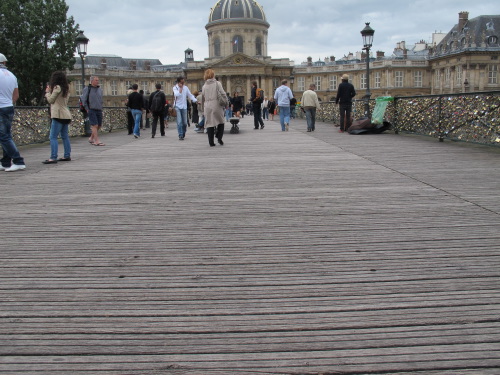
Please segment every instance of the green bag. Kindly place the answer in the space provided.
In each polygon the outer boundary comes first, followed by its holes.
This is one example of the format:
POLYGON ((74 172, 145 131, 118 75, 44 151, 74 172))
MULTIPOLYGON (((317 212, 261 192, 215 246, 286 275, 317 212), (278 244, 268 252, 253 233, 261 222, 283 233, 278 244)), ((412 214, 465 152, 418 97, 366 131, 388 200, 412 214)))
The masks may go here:
POLYGON ((384 116, 387 106, 389 102, 394 101, 394 98, 389 96, 383 96, 381 97, 377 97, 376 99, 376 103, 372 116, 371 122, 374 124, 382 124, 383 122, 384 116))

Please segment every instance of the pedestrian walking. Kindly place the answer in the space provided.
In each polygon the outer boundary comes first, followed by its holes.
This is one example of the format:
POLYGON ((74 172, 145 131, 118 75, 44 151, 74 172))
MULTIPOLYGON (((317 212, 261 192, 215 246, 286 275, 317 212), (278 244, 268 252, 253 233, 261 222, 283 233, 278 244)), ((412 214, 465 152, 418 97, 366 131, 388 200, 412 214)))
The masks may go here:
POLYGON ((17 79, 15 75, 8 70, 6 66, 7 58, 0 52, 0 141, 3 151, 3 156, 1 160, 0 171, 13 172, 26 169, 24 158, 20 154, 13 140, 11 130, 14 113, 14 105, 19 97, 19 92, 17 79))
POLYGON ((51 125, 50 132, 50 145, 51 151, 50 158, 42 162, 45 164, 54 164, 60 161, 71 161, 71 145, 69 135, 69 125, 72 119, 68 106, 68 101, 70 96, 69 91, 69 84, 65 72, 61 71, 57 71, 52 74, 49 83, 46 88, 46 92, 45 96, 50 106, 51 125), (58 159, 58 138, 59 134, 62 140, 64 149, 64 156, 58 159))

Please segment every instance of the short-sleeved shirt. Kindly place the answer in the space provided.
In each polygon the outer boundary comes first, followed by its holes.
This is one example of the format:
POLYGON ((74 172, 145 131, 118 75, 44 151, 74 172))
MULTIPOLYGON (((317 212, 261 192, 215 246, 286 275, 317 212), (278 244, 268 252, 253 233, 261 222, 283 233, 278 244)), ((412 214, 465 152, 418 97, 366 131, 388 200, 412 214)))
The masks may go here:
POLYGON ((18 86, 17 77, 16 79, 15 75, 8 70, 0 63, 0 108, 11 107, 13 106, 12 97, 14 91, 18 86))

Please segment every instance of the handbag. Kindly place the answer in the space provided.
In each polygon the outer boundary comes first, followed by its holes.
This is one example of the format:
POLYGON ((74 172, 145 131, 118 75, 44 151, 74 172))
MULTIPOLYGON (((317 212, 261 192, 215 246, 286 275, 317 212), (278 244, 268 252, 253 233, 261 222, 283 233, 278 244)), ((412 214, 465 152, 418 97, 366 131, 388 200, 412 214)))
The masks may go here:
POLYGON ((217 99, 220 106, 223 107, 227 107, 228 105, 228 100, 227 95, 223 92, 221 93, 220 87, 220 83, 218 82, 216 82, 217 95, 217 99))
POLYGON ((168 113, 170 117, 177 117, 177 114, 175 108, 175 97, 174 95, 173 101, 173 105, 168 108, 168 113))

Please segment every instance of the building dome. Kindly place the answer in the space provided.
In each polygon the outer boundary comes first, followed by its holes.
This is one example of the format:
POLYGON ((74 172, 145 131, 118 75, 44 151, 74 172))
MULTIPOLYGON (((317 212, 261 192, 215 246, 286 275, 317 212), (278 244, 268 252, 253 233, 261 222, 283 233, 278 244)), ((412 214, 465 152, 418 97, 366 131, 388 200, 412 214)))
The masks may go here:
POLYGON ((207 26, 228 22, 246 22, 250 21, 254 23, 260 23, 269 27, 265 14, 261 5, 258 4, 257 1, 251 0, 219 0, 211 9, 207 26))

